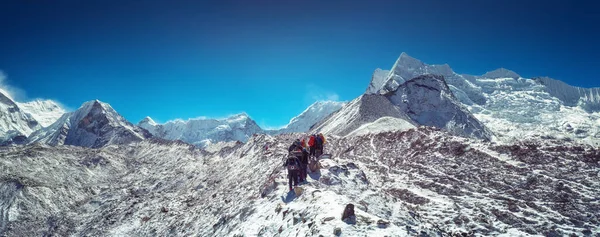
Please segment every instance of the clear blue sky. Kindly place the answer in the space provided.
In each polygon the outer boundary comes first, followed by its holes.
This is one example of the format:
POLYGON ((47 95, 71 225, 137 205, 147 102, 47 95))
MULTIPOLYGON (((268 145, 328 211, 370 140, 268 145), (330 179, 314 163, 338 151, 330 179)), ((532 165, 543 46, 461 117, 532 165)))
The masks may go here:
POLYGON ((351 100, 365 91, 374 68, 390 68, 402 51, 429 64, 448 63, 459 73, 481 74, 499 67, 509 68, 526 77, 548 76, 584 87, 600 86, 597 75, 600 67, 599 7, 592 1, 477 0, 467 1, 329 1, 315 0, 229 1, 116 1, 111 0, 61 1, 13 0, 0 2, 0 69, 7 75, 9 84, 24 90, 29 98, 54 98, 71 108, 77 108, 86 100, 99 99, 109 103, 134 124, 147 115, 161 122, 177 118, 191 118, 200 116, 221 117, 245 111, 262 126, 282 126, 317 99, 351 100))

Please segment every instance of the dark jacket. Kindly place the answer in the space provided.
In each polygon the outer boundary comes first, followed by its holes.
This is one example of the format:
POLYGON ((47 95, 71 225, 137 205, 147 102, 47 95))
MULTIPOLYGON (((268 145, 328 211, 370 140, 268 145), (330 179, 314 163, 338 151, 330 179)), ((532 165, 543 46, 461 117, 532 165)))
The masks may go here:
POLYGON ((293 156, 289 156, 289 157, 285 159, 284 163, 284 167, 287 167, 289 165, 297 165, 295 166, 300 167, 300 163, 299 159, 293 156), (290 160, 291 159, 292 159, 291 164, 289 164, 290 160))
POLYGON ((288 152, 293 152, 291 151, 297 150, 297 145, 296 144, 292 144, 288 149, 288 152))
POLYGON ((309 154, 304 148, 302 151, 302 156, 300 158, 300 162, 305 165, 307 165, 309 162, 308 158, 309 154))

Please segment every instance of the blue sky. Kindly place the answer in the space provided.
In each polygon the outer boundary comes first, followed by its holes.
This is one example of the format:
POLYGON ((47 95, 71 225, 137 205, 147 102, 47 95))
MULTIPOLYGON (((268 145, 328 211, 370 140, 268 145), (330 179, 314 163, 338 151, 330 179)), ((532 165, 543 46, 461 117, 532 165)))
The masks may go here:
POLYGON ((25 1, 16 0, 0 2, 0 68, 7 77, 4 83, 25 91, 28 98, 45 98, 56 99, 68 107, 77 109, 84 101, 97 99, 107 102, 134 124, 147 115, 160 122, 178 118, 221 117, 245 111, 262 126, 276 127, 284 125, 317 99, 351 100, 365 91, 374 68, 389 69, 402 51, 429 64, 447 63, 458 73, 481 74, 499 67, 509 68, 526 77, 549 76, 577 86, 592 87, 600 86, 598 79, 600 40, 597 30, 600 20, 599 9, 593 1, 525 1, 521 0, 485 1, 293 1, 289 0, 229 1, 25 1))

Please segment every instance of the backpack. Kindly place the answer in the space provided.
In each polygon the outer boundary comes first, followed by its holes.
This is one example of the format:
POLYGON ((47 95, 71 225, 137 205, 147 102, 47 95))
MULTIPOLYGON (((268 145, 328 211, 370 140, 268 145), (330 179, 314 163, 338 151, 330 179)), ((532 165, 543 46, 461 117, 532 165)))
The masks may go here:
POLYGON ((316 136, 315 139, 315 143, 317 148, 320 149, 322 148, 323 144, 323 140, 320 136, 316 136))
POLYGON ((293 157, 288 157, 286 164, 287 164, 287 169, 290 170, 299 170, 300 168, 297 161, 297 158, 293 157))

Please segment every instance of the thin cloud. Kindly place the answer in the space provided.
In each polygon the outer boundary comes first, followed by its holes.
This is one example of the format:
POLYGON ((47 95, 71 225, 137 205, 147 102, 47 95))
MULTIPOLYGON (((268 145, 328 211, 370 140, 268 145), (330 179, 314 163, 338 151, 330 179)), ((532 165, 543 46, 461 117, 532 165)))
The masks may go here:
MULTIPOLYGON (((19 88, 9 85, 9 81, 5 73, 0 70, 0 93, 2 93, 14 101, 19 103, 23 103, 39 99, 40 100, 47 100, 40 98, 28 98, 28 97, 25 91, 19 88)), ((67 106, 59 101, 55 99, 50 99, 55 103, 64 110, 68 112, 75 110, 72 108, 67 106)))
POLYGON ((339 101, 339 97, 340 98, 338 94, 332 91, 323 88, 314 84, 308 84, 306 90, 307 90, 306 94, 305 99, 308 103, 312 103, 316 101, 339 101))
POLYGON ((27 98, 24 90, 8 85, 8 80, 6 74, 2 71, 0 69, 0 88, 4 93, 5 91, 6 95, 14 101, 23 101, 27 98))

